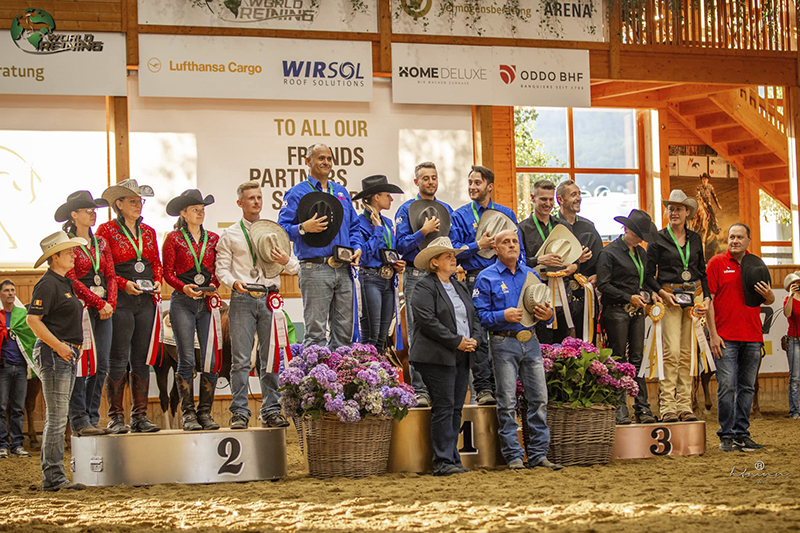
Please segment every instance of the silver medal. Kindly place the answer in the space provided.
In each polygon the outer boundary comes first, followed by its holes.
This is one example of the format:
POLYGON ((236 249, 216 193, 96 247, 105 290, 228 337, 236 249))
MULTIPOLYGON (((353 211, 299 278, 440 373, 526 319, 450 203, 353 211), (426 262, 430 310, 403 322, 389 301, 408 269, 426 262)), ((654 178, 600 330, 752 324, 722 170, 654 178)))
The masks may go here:
POLYGON ((257 268, 255 267, 253 267, 250 271, 250 276, 255 279, 259 277, 259 272, 257 268))
POLYGON ((134 268, 135 272, 139 273, 143 273, 145 270, 145 266, 143 262, 141 261, 136 261, 134 265, 134 268))
POLYGON ((681 278, 685 281, 690 281, 691 279, 691 274, 688 270, 684 270, 681 275, 681 278))
POLYGON ((202 286, 203 285, 205 281, 205 276, 201 273, 199 273, 194 276, 194 282, 198 285, 202 286))
POLYGON ((99 274, 96 274, 94 277, 94 284, 97 286, 99 286, 103 283, 99 274))

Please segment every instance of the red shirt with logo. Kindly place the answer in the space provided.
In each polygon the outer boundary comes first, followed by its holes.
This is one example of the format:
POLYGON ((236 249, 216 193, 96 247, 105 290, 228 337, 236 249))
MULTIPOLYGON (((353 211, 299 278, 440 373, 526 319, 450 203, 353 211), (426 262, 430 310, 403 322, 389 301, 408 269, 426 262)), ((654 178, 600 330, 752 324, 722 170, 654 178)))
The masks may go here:
POLYGON ((740 264, 737 260, 732 257, 728 250, 724 253, 716 255, 708 262, 707 269, 708 280, 710 293, 714 296, 714 313, 717 332, 722 339, 728 341, 753 342, 763 343, 762 326, 760 316, 760 307, 746 307, 740 264))
POLYGON ((787 302, 791 297, 790 317, 788 319, 789 326, 787 335, 793 337, 800 337, 800 302, 791 295, 784 300, 784 308, 787 302))

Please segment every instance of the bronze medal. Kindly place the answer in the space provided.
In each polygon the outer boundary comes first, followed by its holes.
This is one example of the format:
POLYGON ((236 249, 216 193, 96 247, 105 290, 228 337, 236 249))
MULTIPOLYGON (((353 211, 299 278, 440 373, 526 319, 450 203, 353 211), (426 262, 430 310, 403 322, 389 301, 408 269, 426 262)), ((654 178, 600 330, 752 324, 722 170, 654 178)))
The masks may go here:
POLYGON ((380 276, 384 279, 389 279, 393 277, 394 272, 392 267, 387 265, 385 265, 380 268, 380 276))
POLYGON ((681 278, 685 281, 690 281, 691 279, 691 274, 688 270, 684 270, 681 275, 681 278))
POLYGON ((571 290, 574 291, 575 291, 582 287, 581 286, 578 281, 577 281, 573 279, 569 280, 569 285, 571 290))
POLYGON ((521 342, 528 342, 532 337, 532 332, 529 330, 522 330, 516 334, 516 339, 521 342))

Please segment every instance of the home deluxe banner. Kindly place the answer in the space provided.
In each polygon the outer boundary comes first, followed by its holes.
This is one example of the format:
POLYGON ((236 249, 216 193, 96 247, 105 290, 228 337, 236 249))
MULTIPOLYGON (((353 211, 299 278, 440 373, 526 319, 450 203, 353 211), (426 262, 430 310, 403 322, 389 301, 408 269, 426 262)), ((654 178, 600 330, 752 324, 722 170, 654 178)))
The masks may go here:
POLYGON ((320 31, 360 32, 377 33, 377 0, 362 0, 360 9, 354 9, 352 0, 254 0, 138 0, 138 24, 147 25, 197 26, 214 27, 320 31))
POLYGON ((591 107, 589 52, 585 50, 433 45, 392 43, 393 87, 393 102, 398 103, 449 104, 466 105, 528 105, 562 107, 591 107))
POLYGON ((242 37, 139 34, 140 61, 139 84, 141 96, 324 101, 353 101, 368 102, 372 100, 372 67, 371 44, 367 42, 300 40, 242 37))

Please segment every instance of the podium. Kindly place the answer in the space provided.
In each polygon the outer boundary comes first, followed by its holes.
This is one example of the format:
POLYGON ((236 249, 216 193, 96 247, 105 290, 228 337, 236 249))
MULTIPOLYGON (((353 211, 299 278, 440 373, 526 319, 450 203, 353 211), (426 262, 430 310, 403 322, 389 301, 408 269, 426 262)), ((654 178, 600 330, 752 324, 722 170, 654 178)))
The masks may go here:
POLYGON ((130 485, 135 486, 169 483, 188 484, 272 480, 287 476, 286 428, 252 428, 238 431, 225 430, 188 432, 180 430, 165 430, 151 434, 135 433, 89 437, 80 437, 73 435, 71 467, 74 482, 90 486, 130 485))
POLYGON ((684 455, 700 455, 706 452, 706 426, 704 421, 680 422, 662 424, 634 424, 622 426, 616 426, 615 441, 612 450, 611 460, 626 459, 643 459, 669 455, 673 456, 684 455))

